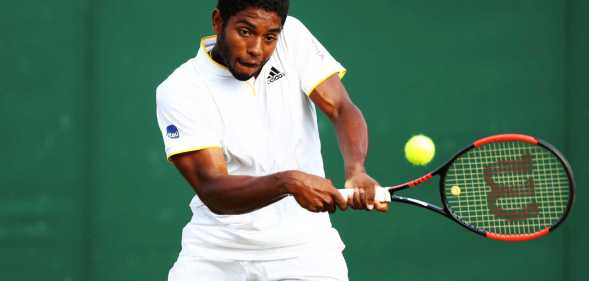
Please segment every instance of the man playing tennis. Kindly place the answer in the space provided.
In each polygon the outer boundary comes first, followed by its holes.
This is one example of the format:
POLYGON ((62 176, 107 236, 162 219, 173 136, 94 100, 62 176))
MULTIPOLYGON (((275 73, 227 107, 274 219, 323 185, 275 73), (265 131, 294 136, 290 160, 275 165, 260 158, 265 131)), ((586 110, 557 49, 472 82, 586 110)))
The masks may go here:
POLYGON ((212 14, 213 29, 217 35, 203 38, 197 55, 176 69, 157 89, 157 114, 167 156, 197 192, 190 204, 193 216, 182 232, 182 251, 169 274, 168 281, 226 280, 348 280, 347 269, 342 253, 344 246, 337 232, 331 225, 327 212, 334 212, 336 207, 386 211, 387 203, 374 202, 374 188, 377 182, 366 173, 364 166, 367 150, 367 127, 361 112, 351 101, 340 79, 346 71, 296 18, 287 16, 289 0, 220 0, 212 14), (315 105, 327 115, 336 130, 341 152, 345 161, 346 187, 355 189, 348 203, 324 175, 315 105))

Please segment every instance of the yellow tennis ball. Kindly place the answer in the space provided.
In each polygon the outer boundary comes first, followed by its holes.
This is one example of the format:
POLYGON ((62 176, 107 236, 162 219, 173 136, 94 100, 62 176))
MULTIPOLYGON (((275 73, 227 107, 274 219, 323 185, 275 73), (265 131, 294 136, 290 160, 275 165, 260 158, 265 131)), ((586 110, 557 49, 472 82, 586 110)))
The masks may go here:
POLYGON ((450 192, 451 190, 451 194, 455 196, 459 196, 461 194, 461 190, 459 186, 455 185, 453 187, 452 185, 450 192))
POLYGON ((428 137, 422 134, 413 136, 409 139, 404 148, 405 156, 408 161, 414 165, 427 165, 433 158, 435 154, 435 146, 432 140, 428 137))

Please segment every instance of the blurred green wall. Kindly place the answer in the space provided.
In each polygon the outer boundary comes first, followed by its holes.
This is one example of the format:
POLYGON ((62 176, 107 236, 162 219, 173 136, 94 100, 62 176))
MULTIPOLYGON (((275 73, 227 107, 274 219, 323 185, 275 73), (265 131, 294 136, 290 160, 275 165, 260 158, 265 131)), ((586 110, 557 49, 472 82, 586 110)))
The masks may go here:
POLYGON ((589 2, 581 0, 569 1, 568 10, 567 40, 568 44, 567 63, 567 97, 568 145, 567 150, 570 162, 575 169, 577 185, 577 192, 576 205, 570 221, 567 225, 565 235, 570 240, 567 244, 567 254, 565 258, 567 265, 567 280, 586 280, 588 276, 587 260, 589 249, 589 244, 586 239, 589 235, 589 226, 583 218, 589 213, 589 205, 587 199, 589 195, 586 189, 589 183, 587 176, 589 172, 589 150, 587 146, 589 139, 588 125, 589 121, 589 82, 588 78, 589 68, 589 2))
POLYGON ((26 1, 3 3, 0 13, 0 122, 1 140, 0 151, 4 158, 0 166, 0 280, 81 280, 90 265, 86 259, 89 248, 87 237, 88 225, 85 220, 92 211, 86 208, 87 178, 90 172, 87 168, 86 134, 91 131, 83 123, 85 119, 84 72, 82 54, 82 15, 77 1, 26 1))
MULTIPOLYGON (((527 243, 511 244, 489 241, 464 231, 461 227, 415 207, 394 205, 387 215, 351 211, 332 216, 345 242, 351 280, 585 280, 588 273, 585 263, 589 246, 584 238, 589 232, 581 217, 589 212, 584 188, 589 171, 586 124, 589 120, 587 69, 589 62, 589 4, 583 0, 449 1, 417 0, 375 1, 294 1, 290 13, 303 21, 349 71, 344 81, 354 100, 364 112, 370 128, 369 172, 383 184, 395 183, 417 177, 440 164, 466 144, 478 138, 496 133, 517 132, 538 136, 560 148, 569 159, 577 175, 578 195, 571 218, 554 235, 527 243), (431 167, 418 168, 408 165, 402 155, 403 142, 416 132, 428 134, 436 141, 438 154, 431 167)), ((164 280, 179 251, 181 228, 189 219, 188 203, 193 193, 165 158, 155 118, 155 88, 173 69, 196 53, 200 36, 211 34, 210 13, 216 1, 125 1, 103 0, 11 2, 0 11, 0 78, 0 127, 3 133, 1 150, 5 158, 0 167, 0 280, 59 280, 63 281, 164 280)), ((342 165, 333 131, 325 118, 319 119, 327 174, 338 186, 343 184, 342 165)), ((435 183, 407 193, 437 203, 435 183)))

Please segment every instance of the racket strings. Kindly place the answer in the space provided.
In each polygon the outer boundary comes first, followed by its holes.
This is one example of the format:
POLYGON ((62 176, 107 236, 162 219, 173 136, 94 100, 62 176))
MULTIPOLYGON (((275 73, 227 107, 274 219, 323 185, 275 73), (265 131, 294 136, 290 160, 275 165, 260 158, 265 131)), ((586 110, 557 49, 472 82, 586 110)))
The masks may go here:
POLYGON ((456 218, 466 224, 471 225, 479 229, 499 234, 525 234, 534 233, 554 224, 565 214, 568 205, 570 181, 564 167, 557 157, 543 147, 522 142, 511 141, 491 143, 472 149, 458 157, 449 168, 444 183, 446 200, 448 208, 456 218), (452 192, 452 187, 459 187, 460 193, 452 192))

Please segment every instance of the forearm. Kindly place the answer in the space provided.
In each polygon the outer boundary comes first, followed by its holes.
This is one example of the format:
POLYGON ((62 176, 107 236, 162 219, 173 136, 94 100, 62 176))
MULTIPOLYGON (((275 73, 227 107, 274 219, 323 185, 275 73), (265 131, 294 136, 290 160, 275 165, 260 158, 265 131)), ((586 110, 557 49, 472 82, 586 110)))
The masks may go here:
POLYGON ((360 110, 354 104, 351 100, 344 86, 336 75, 333 75, 322 83, 311 93, 310 98, 321 110, 330 120, 336 130, 337 137, 340 149, 345 162, 346 179, 358 172, 364 172, 364 162, 366 158, 368 147, 368 135, 366 122, 360 110))
POLYGON ((278 173, 259 177, 249 176, 226 175, 214 178, 201 183, 197 186, 193 185, 194 189, 201 199, 212 212, 219 214, 240 214, 247 213, 266 206, 281 199, 289 194, 288 186, 286 182, 290 180, 289 172, 282 172, 278 173))
POLYGON ((368 148, 368 132, 366 122, 360 110, 352 103, 347 103, 341 107, 337 115, 334 116, 331 120, 335 128, 339 145, 345 164, 346 179, 358 172, 365 172, 364 166, 368 148))
POLYGON ((253 176, 229 175, 226 167, 223 152, 220 148, 210 148, 192 152, 180 154, 171 158, 171 160, 184 177, 190 184, 204 204, 213 212, 219 214, 241 214, 250 212, 266 206, 288 195, 292 195, 303 208, 315 212, 327 211, 334 212, 336 204, 342 209, 346 208, 346 201, 333 186, 330 181, 322 177, 294 170, 280 172, 265 176, 253 176))
POLYGON ((368 132, 366 122, 360 110, 354 105, 341 81, 334 75, 322 83, 311 93, 310 98, 321 110, 329 118, 335 129, 341 153, 345 163, 345 187, 357 189, 352 198, 348 198, 352 207, 358 209, 372 209, 374 205, 378 210, 385 211, 388 206, 387 204, 381 205, 374 202, 374 187, 380 185, 375 180, 366 173, 365 164, 368 148, 368 132))
POLYGON ((333 122, 336 129, 340 148, 345 161, 345 173, 346 181, 345 186, 348 188, 353 188, 358 190, 358 192, 354 192, 353 196, 349 199, 351 208, 371 210, 375 208, 380 211, 387 211, 389 204, 374 201, 375 195, 375 186, 379 186, 378 182, 367 174, 365 168, 365 163, 368 147, 368 139, 367 126, 362 114, 358 108, 349 102, 349 106, 344 106, 338 116, 333 122))

